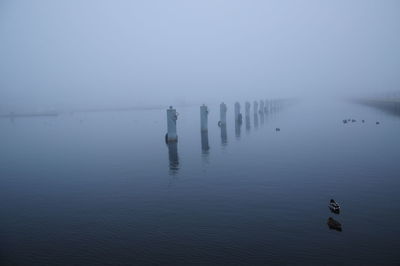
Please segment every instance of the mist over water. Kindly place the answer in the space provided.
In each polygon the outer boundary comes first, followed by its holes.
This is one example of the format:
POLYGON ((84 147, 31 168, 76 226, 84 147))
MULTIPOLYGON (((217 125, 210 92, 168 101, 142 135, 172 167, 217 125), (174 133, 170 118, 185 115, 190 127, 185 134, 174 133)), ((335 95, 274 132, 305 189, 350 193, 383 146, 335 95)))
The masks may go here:
POLYGON ((400 55, 397 51, 400 44, 400 4, 396 1, 310 1, 306 3, 289 1, 123 1, 112 2, 104 1, 13 1, 3 0, 0 4, 0 37, 1 41, 0 60, 0 112, 102 108, 107 108, 156 105, 216 103, 250 98, 279 97, 307 97, 316 96, 339 97, 398 90, 400 81, 398 75, 400 55))
POLYGON ((399 263, 399 215, 400 99, 400 52, 400 5, 398 1, 170 1, 5 1, 0 2, 0 265, 211 265, 395 265, 399 263), (341 207, 339 214, 331 212, 328 206, 330 199, 335 199, 341 207), (220 113, 222 101, 226 104, 226 122, 220 113), (176 126, 177 139, 172 134, 176 126))

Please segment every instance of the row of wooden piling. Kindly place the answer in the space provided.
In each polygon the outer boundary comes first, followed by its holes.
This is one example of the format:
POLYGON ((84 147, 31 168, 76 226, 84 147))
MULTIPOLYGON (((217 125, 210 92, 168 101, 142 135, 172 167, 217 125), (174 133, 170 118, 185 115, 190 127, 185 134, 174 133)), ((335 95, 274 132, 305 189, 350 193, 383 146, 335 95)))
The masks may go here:
MULTIPOLYGON (((253 102, 253 111, 255 115, 260 114, 266 114, 274 112, 278 110, 291 101, 292 100, 286 99, 273 99, 269 100, 262 100, 253 102)), ((167 133, 165 138, 167 142, 176 142, 178 139, 176 125, 178 117, 177 111, 171 105, 167 111, 167 133)), ((209 110, 207 106, 204 104, 200 106, 200 130, 203 132, 208 130, 208 116, 209 110)), ((226 116, 228 109, 226 104, 223 101, 220 105, 220 119, 218 123, 219 126, 226 126, 226 116)), ((234 107, 234 111, 235 123, 242 123, 242 117, 241 106, 239 102, 235 102, 234 107)), ((247 101, 245 104, 245 116, 248 117, 250 116, 251 104, 247 101)))

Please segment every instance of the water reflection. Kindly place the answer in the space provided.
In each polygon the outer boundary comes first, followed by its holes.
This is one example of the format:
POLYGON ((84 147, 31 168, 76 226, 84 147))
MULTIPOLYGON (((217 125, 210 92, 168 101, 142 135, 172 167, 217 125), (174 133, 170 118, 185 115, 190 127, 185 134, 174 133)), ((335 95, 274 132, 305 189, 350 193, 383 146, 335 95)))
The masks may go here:
POLYGON ((248 116, 250 116, 250 108, 251 106, 249 102, 246 102, 245 105, 245 114, 246 118, 248 116))
POLYGON ((168 148, 169 162, 169 166, 170 174, 173 175, 177 174, 179 170, 179 159, 177 147, 177 142, 171 142, 167 143, 168 148))
POLYGON ((242 124, 240 120, 235 120, 235 135, 237 139, 239 139, 241 134, 241 126, 242 124))
POLYGON ((250 130, 250 116, 248 115, 246 115, 245 119, 246 131, 249 132, 250 130))
POLYGON ((334 230, 341 232, 342 231, 342 227, 341 223, 331 217, 329 217, 327 223, 327 224, 329 228, 329 229, 334 230))
POLYGON ((227 140, 227 128, 225 124, 222 124, 220 128, 221 130, 221 144, 223 147, 227 145, 228 141, 227 140))
POLYGON ((270 105, 269 100, 265 100, 265 103, 264 112, 266 114, 270 113, 269 112, 270 105))
POLYGON ((260 124, 263 125, 264 123, 265 115, 264 117, 264 112, 260 112, 260 124))
POLYGON ((254 116, 254 126, 257 130, 259 123, 259 122, 257 113, 255 113, 254 116))
POLYGON ((201 141, 202 153, 204 154, 208 154, 209 152, 209 146, 208 135, 208 131, 201 131, 201 141))
POLYGON ((209 148, 208 131, 201 131, 201 142, 202 154, 202 158, 204 163, 208 163, 209 152, 210 146, 209 148))

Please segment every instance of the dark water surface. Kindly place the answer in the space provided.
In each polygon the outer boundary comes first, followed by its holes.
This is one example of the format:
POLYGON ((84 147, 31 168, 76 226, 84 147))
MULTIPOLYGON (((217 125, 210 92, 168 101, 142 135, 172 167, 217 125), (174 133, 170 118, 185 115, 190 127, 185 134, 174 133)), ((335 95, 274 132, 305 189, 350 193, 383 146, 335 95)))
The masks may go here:
POLYGON ((166 129, 165 110, 99 113, 80 113, 51 118, 0 119, 1 150, 0 155, 0 263, 4 265, 122 265, 211 264, 215 265, 298 264, 334 265, 343 264, 400 264, 400 118, 364 106, 332 102, 302 102, 278 113, 265 116, 263 122, 259 115, 256 124, 252 113, 249 121, 244 120, 241 127, 235 127, 233 119, 233 104, 228 106, 228 125, 226 133, 217 126, 219 106, 210 106, 209 129, 208 135, 200 134, 199 107, 179 109, 178 130, 179 144, 166 146, 164 139, 166 129), (340 215, 331 214, 327 206, 330 197, 336 199, 343 207, 340 215), (327 220, 331 216, 342 224, 343 232, 328 229, 327 220), (342 120, 348 118, 358 119, 355 123, 342 124, 342 120))

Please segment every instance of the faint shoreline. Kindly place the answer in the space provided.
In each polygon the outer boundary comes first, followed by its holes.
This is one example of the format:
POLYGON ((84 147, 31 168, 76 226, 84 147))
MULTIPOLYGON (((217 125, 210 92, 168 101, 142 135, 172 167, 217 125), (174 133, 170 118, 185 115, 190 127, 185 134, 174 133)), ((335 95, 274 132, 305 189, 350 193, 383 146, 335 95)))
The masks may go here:
MULTIPOLYGON (((169 108, 168 106, 160 105, 154 105, 156 106, 129 107, 125 107, 103 108, 98 108, 78 109, 72 110, 54 111, 32 112, 13 112, 0 114, 0 118, 13 118, 34 117, 56 117, 63 114, 80 113, 86 113, 109 112, 119 112, 140 111, 161 110, 169 108)), ((181 108, 194 106, 194 104, 182 104, 180 105, 173 105, 181 108)))

